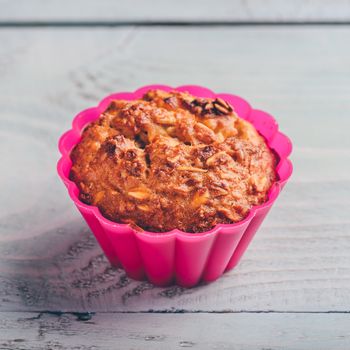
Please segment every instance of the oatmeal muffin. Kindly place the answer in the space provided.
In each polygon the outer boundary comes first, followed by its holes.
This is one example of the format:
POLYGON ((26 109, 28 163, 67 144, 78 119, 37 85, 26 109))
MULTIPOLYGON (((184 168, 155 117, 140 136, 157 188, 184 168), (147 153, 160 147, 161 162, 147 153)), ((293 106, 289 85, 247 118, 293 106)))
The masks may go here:
POLYGON ((252 125, 237 116, 231 106, 222 99, 199 98, 183 92, 166 92, 158 90, 150 90, 140 100, 128 101, 119 100, 113 101, 99 119, 92 123, 84 130, 81 140, 71 153, 72 166, 70 177, 80 189, 80 199, 84 202, 98 207, 104 217, 116 222, 128 223, 138 228, 155 232, 169 231, 176 228, 188 232, 201 232, 213 228, 216 224, 238 222, 247 216, 252 206, 261 204, 267 200, 267 193, 276 178, 275 168, 276 158, 265 142, 252 125))

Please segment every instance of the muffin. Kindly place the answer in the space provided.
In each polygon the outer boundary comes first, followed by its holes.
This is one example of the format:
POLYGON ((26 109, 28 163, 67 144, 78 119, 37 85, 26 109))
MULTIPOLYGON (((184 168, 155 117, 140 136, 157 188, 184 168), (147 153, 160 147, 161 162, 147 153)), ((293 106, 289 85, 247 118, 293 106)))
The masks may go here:
POLYGON ((129 224, 136 229, 157 232, 164 232, 176 229, 193 233, 206 231, 221 223, 229 224, 238 222, 245 218, 252 207, 266 202, 270 187, 278 179, 275 171, 277 158, 266 144, 264 139, 249 122, 239 118, 230 104, 220 98, 198 98, 186 92, 174 91, 149 90, 142 98, 131 101, 121 100, 113 100, 100 117, 85 128, 80 141, 71 152, 72 167, 70 173, 70 179, 75 182, 80 191, 79 197, 81 201, 98 207, 102 215, 112 221, 129 224))

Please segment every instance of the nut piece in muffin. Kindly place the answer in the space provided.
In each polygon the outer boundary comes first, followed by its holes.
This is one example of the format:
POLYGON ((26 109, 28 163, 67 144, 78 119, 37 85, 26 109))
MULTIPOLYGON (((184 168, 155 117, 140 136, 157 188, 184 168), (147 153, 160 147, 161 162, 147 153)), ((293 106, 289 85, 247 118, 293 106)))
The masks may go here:
POLYGON ((80 199, 84 202, 98 207, 104 217, 116 222, 127 223, 142 229, 157 232, 165 232, 176 228, 188 232, 202 232, 213 228, 216 224, 238 222, 247 216, 252 206, 262 204, 267 198, 267 194, 276 177, 275 169, 276 158, 263 139, 250 123, 238 117, 231 106, 222 99, 199 98, 184 92, 153 90, 149 90, 142 99, 130 101, 118 100, 112 101, 106 111, 94 122, 88 125, 83 132, 81 140, 71 153, 72 165, 70 177, 77 185, 80 191, 80 199))

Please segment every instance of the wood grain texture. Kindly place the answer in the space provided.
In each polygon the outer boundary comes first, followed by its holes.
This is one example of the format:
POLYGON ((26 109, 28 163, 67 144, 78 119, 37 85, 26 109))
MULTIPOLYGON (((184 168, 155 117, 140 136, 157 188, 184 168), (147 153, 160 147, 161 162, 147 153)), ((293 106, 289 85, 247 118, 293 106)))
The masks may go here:
POLYGON ((350 28, 191 28, 140 28, 34 30, 0 30, 0 157, 1 161, 0 184, 0 311, 48 310, 61 311, 229 311, 350 311, 350 223, 348 212, 350 201, 350 140, 348 136, 350 101, 350 48, 343 42, 350 34, 350 28), (63 185, 57 177, 55 167, 58 156, 56 144, 60 134, 68 128, 74 114, 84 108, 96 104, 101 97, 114 91, 132 90, 144 84, 157 82, 175 85, 193 83, 244 96, 257 107, 267 110, 276 116, 283 131, 291 137, 295 145, 293 157, 296 172, 239 266, 215 283, 187 290, 178 287, 156 288, 146 282, 138 282, 128 279, 122 271, 110 267, 90 232, 71 203, 63 185))
POLYGON ((57 21, 108 21, 125 22, 140 21, 145 22, 152 21, 199 22, 203 21, 216 22, 224 21, 241 22, 286 22, 290 21, 303 22, 323 21, 327 22, 350 21, 350 0, 295 0, 291 1, 283 0, 238 0, 234 1, 226 0, 218 0, 214 2, 210 0, 151 0, 144 1, 138 0, 111 0, 89 1, 78 0, 68 1, 53 0, 49 1, 43 0, 33 0, 29 1, 19 0, 0 0, 1 9, 0 16, 0 21, 40 21, 44 22, 57 21))
POLYGON ((348 350, 350 319, 348 315, 340 314, 329 315, 325 314, 210 314, 103 314, 93 315, 90 321, 79 322, 76 316, 67 314, 58 315, 22 313, 0 313, 0 348, 4 350, 27 350, 31 349, 42 350, 46 349, 67 350, 154 349, 154 350, 191 348, 198 349, 281 350, 309 349, 326 350, 348 350))

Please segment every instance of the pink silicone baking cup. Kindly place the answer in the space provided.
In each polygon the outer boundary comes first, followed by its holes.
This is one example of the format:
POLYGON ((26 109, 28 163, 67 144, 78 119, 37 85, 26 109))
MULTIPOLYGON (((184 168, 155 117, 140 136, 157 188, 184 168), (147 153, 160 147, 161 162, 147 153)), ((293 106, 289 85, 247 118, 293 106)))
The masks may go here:
POLYGON ((59 149, 62 155, 57 166, 58 173, 68 190, 69 195, 86 221, 112 265, 123 268, 130 277, 137 280, 147 279, 157 286, 164 286, 176 283, 181 286, 192 287, 202 281, 209 282, 218 278, 226 271, 230 270, 237 265, 259 227, 292 173, 292 165, 288 157, 292 150, 292 144, 288 137, 278 131, 278 125, 273 117, 263 111, 252 109, 249 103, 240 97, 227 93, 216 94, 209 89, 198 86, 188 85, 175 88, 162 85, 149 85, 141 88, 132 93, 128 92, 115 93, 103 99, 98 106, 84 110, 75 117, 72 124, 72 129, 63 134, 59 141, 59 149), (234 224, 219 224, 209 231, 198 233, 188 233, 175 229, 169 232, 159 233, 144 231, 135 231, 130 225, 113 222, 103 217, 97 207, 85 204, 79 200, 79 188, 68 178, 72 164, 69 153, 80 140, 83 129, 91 122, 97 119, 113 99, 132 100, 139 99, 150 89, 186 91, 195 96, 213 98, 220 97, 230 103, 240 117, 252 123, 260 134, 264 136, 268 145, 278 156, 278 164, 276 169, 279 180, 273 184, 269 192, 267 201, 261 205, 253 207, 246 219, 234 224))

